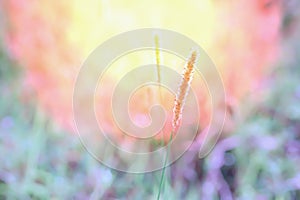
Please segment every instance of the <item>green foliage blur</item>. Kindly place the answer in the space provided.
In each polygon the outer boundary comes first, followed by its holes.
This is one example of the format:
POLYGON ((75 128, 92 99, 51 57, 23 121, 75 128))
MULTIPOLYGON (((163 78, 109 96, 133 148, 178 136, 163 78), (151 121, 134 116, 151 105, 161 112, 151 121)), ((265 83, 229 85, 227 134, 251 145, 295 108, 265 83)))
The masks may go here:
MULTIPOLYGON (((167 170, 167 181, 163 195, 163 199, 277 199, 300 199, 300 67, 300 42, 295 38, 285 42, 288 50, 287 54, 271 73, 268 82, 270 86, 266 99, 258 105, 255 105, 247 117, 242 121, 231 135, 220 140, 209 156, 202 160, 197 159, 196 155, 190 159, 186 156, 183 157, 167 170)), ((22 69, 14 65, 2 44, 0 52, 0 92, 1 96, 0 105, 0 199, 155 199, 158 189, 160 172, 137 175, 121 173, 110 169, 98 163, 84 149, 77 137, 61 130, 47 118, 41 109, 37 105, 33 98, 25 98, 22 94, 22 69)))

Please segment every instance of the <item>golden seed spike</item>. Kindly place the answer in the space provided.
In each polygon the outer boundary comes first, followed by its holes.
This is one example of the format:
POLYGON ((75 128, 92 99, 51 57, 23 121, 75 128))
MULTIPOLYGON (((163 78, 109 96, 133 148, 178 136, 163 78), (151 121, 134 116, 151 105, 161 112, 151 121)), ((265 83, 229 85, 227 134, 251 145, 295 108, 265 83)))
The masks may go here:
POLYGON ((195 65, 198 54, 197 56, 197 51, 193 50, 195 51, 192 51, 191 55, 183 71, 181 82, 178 89, 175 100, 174 105, 173 111, 172 128, 172 133, 176 133, 177 130, 181 119, 182 117, 182 113, 185 101, 189 91, 192 79, 193 79, 194 67, 194 63, 195 65))

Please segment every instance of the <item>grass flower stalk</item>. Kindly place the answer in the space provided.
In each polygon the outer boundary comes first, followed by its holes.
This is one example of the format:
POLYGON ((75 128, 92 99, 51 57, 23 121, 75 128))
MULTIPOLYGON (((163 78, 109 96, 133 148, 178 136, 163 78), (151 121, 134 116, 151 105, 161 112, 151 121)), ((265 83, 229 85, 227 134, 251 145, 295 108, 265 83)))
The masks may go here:
POLYGON ((181 82, 178 89, 175 100, 174 105, 173 111, 172 128, 172 132, 175 134, 179 126, 182 116, 182 112, 184 107, 185 101, 189 91, 193 77, 194 71, 195 71, 194 64, 196 63, 197 55, 197 51, 192 51, 191 55, 184 69, 182 76, 181 82))
POLYGON ((161 63, 160 65, 161 61, 160 56, 159 43, 159 39, 158 35, 155 35, 154 39, 155 41, 155 50, 156 64, 157 78, 157 82, 159 85, 159 91, 158 89, 159 94, 159 98, 160 102, 163 102, 161 88, 161 63))
POLYGON ((165 172, 166 168, 167 160, 169 156, 170 146, 169 142, 171 142, 173 136, 177 131, 179 127, 182 116, 182 112, 184 107, 185 101, 189 91, 193 77, 193 76, 195 69, 194 65, 195 65, 197 59, 198 53, 194 49, 191 54, 185 67, 183 71, 182 77, 176 96, 174 104, 173 113, 172 125, 172 129, 169 140, 168 145, 166 156, 164 162, 164 164, 160 181, 158 194, 157 199, 158 200, 160 199, 161 192, 164 186, 165 172))

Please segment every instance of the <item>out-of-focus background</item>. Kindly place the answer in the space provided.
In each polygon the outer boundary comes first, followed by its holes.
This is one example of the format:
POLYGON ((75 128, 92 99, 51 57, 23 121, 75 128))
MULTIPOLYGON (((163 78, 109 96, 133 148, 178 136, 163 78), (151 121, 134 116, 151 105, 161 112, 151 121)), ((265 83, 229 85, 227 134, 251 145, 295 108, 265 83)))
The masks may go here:
POLYGON ((205 159, 198 159, 197 150, 192 148, 166 171, 166 181, 161 199, 300 199, 300 57, 300 47, 299 6, 297 1, 212 1, 208 0, 201 3, 195 1, 162 3, 156 2, 133 1, 129 4, 112 1, 76 1, 72 3, 48 1, 37 1, 9 0, 0 2, 0 43, 0 199, 155 199, 159 189, 161 171, 143 174, 127 174, 110 169, 97 162, 84 148, 72 130, 71 103, 72 85, 82 61, 93 48, 110 37, 119 33, 137 28, 150 27, 167 28, 187 35, 202 45, 215 62, 223 77, 225 86, 230 100, 228 104, 229 117, 223 134, 212 152, 205 159))

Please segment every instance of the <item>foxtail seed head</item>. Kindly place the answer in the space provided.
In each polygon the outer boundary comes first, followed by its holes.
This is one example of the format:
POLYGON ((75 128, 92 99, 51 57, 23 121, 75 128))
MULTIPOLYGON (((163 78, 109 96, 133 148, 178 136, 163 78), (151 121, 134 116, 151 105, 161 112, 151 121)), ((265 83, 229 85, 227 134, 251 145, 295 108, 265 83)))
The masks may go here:
POLYGON ((194 65, 196 62, 198 55, 197 51, 193 50, 183 71, 181 82, 178 89, 175 100, 174 105, 173 112, 172 127, 172 131, 174 134, 177 130, 179 126, 182 116, 182 112, 184 107, 185 101, 189 91, 192 79, 193 79, 193 74, 195 69, 194 65))

